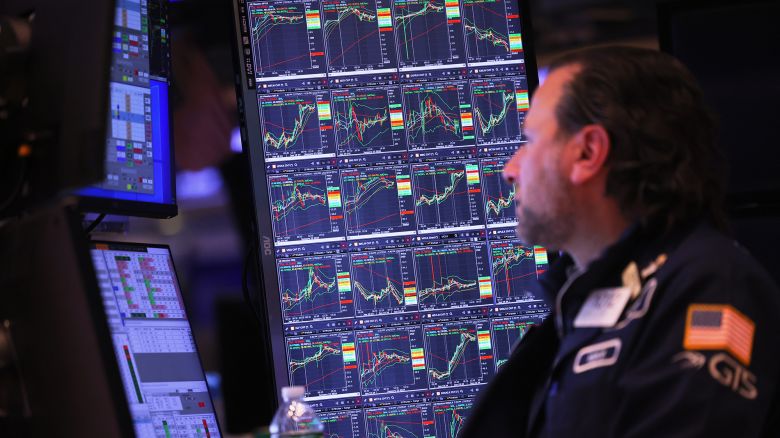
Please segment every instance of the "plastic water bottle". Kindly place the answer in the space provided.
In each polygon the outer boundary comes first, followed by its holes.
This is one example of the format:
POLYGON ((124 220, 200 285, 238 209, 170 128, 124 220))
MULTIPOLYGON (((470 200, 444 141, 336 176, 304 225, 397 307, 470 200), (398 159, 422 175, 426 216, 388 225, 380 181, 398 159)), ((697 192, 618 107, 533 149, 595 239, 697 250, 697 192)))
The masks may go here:
POLYGON ((304 386, 293 386, 291 387, 284 387, 281 392, 283 403, 281 403, 275 414, 270 426, 270 433, 273 438, 293 437, 298 438, 319 438, 323 437, 324 426, 314 410, 310 405, 303 401, 305 390, 304 386))

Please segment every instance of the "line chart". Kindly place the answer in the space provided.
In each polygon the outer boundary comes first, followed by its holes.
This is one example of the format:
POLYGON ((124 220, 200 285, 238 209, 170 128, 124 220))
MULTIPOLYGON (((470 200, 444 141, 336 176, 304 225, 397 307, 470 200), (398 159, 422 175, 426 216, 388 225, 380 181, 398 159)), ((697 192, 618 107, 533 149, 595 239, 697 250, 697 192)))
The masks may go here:
POLYGON ((419 438, 430 437, 434 436, 432 411, 430 405, 420 404, 416 405, 400 405, 365 409, 367 437, 372 438, 419 438))
POLYGON ((466 419, 469 415, 474 403, 472 399, 458 400, 443 402, 438 402, 433 404, 433 409, 436 432, 435 438, 457 438, 458 435, 464 424, 466 419))
POLYGON ((335 136, 339 155, 361 155, 367 153, 374 153, 406 150, 405 140, 403 134, 403 113, 399 94, 395 88, 362 88, 356 89, 333 90, 332 95, 332 101, 334 116, 335 136))
POLYGON ((348 316, 353 316, 353 305, 347 261, 347 257, 343 255, 335 255, 327 257, 314 257, 283 259, 279 261, 277 267, 284 320, 288 322, 294 322, 318 319, 348 316))
POLYGON ((425 149, 443 146, 453 146, 473 144, 473 125, 470 102, 466 101, 465 90, 465 83, 456 82, 448 84, 437 84, 433 83, 418 85, 408 85, 403 87, 406 129, 410 149, 425 149))
POLYGON ((497 370, 506 363, 509 358, 514 347, 533 325, 540 325, 544 318, 543 316, 536 316, 532 317, 522 316, 514 316, 510 317, 500 318, 495 319, 491 322, 496 369, 497 370))
POLYGON ((251 37, 256 75, 260 78, 307 74, 324 72, 324 43, 322 34, 318 0, 267 0, 269 1, 249 3, 250 36, 251 37))
POLYGON ((361 438, 365 436, 365 414, 360 410, 351 410, 349 411, 319 412, 318 414, 323 425, 325 438, 361 438))
POLYGON ((499 0, 463 0, 463 21, 465 32, 467 58, 469 63, 519 60, 523 59, 520 18, 517 3, 499 0))
POLYGON ((460 343, 455 348, 451 356, 447 362, 447 367, 443 370, 438 370, 432 367, 429 370, 430 376, 436 380, 441 380, 448 379, 452 376, 453 372, 464 360, 464 353, 467 347, 470 342, 476 342, 476 335, 464 332, 460 332, 460 343))
MULTIPOLYGON (((524 302, 539 301, 541 298, 538 280, 539 275, 546 269, 546 264, 537 264, 536 248, 527 246, 516 240, 490 242, 492 269, 497 303, 510 302, 524 302)), ((541 247, 538 251, 545 251, 541 247)))
POLYGON ((481 177, 482 183, 484 208, 487 226, 513 226, 517 223, 514 205, 515 187, 504 180, 502 175, 504 167, 504 159, 485 159, 481 161, 481 177))
POLYGON ((323 0, 322 5, 328 72, 357 71, 396 67, 397 63, 390 7, 385 6, 386 0, 323 0))
POLYGON ((372 394, 403 391, 414 389, 421 389, 426 387, 425 376, 425 362, 423 350, 423 344, 420 326, 357 331, 356 335, 359 376, 363 394, 372 394))
POLYGON ((463 161, 440 163, 412 165, 412 174, 415 197, 416 218, 418 230, 437 229, 448 229, 480 225, 484 223, 484 213, 481 207, 481 192, 478 166, 476 161, 463 161))
POLYGON ((471 81, 472 104, 476 126, 477 145, 488 145, 522 141, 521 125, 528 107, 526 81, 521 78, 506 78, 508 79, 476 80, 471 81))
POLYGON ((394 26, 397 37, 400 62, 400 67, 410 67, 432 65, 462 63, 465 53, 463 38, 463 30, 460 20, 460 8, 458 0, 395 0, 393 4, 394 10, 394 26))
POLYGON ((351 276, 355 295, 356 316, 388 314, 418 310, 411 251, 405 250, 397 250, 372 253, 354 253, 350 255, 351 276))
POLYGON ((487 264, 487 255, 484 244, 451 244, 438 246, 418 248, 414 250, 419 303, 422 310, 437 308, 459 307, 492 303, 492 287, 487 264))
POLYGON ((348 236, 356 236, 397 232, 413 233, 415 229, 414 214, 411 196, 411 183, 407 166, 390 166, 383 168, 374 168, 347 170, 341 170, 341 186, 343 191, 344 207, 348 236))
POLYGON ((488 320, 476 320, 443 324, 425 325, 424 332, 426 344, 426 356, 428 364, 429 388, 464 385, 483 383, 494 373, 494 366, 489 325, 488 320))
POLYGON ((326 171, 319 174, 310 173, 275 175, 269 176, 268 181, 273 229, 276 242, 281 242, 319 238, 330 238, 343 237, 344 229, 343 213, 338 182, 338 175, 336 171, 326 171))
POLYGON ((335 153, 328 96, 326 92, 316 92, 314 93, 289 93, 269 95, 258 95, 258 101, 261 119, 261 132, 265 156, 267 158, 320 155, 335 153))
POLYGON ((342 333, 291 337, 287 338, 287 346, 288 366, 291 384, 305 386, 307 397, 329 394, 355 392, 359 390, 356 365, 354 337, 351 332, 342 333))

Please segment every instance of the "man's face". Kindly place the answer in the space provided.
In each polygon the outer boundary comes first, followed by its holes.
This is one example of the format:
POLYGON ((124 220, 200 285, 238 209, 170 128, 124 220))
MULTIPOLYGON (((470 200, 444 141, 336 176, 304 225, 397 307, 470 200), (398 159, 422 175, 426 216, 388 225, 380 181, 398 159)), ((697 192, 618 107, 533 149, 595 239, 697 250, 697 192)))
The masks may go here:
POLYGON ((553 71, 534 96, 530 110, 525 120, 524 133, 528 142, 519 148, 506 164, 503 175, 506 181, 515 185, 515 206, 518 223, 517 230, 519 236, 527 243, 547 246, 561 250, 573 232, 575 206, 572 190, 566 171, 566 147, 569 137, 560 134, 555 110, 565 85, 577 71, 578 66, 565 66, 553 71))

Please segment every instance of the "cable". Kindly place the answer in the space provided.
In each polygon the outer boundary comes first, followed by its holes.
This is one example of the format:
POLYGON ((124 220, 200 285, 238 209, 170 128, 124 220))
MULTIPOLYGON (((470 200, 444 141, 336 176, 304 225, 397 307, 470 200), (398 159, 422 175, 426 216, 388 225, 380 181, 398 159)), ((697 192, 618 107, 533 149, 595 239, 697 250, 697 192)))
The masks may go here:
POLYGON ((102 221, 106 216, 105 212, 98 215, 98 216, 85 230, 85 234, 88 234, 92 232, 102 221))

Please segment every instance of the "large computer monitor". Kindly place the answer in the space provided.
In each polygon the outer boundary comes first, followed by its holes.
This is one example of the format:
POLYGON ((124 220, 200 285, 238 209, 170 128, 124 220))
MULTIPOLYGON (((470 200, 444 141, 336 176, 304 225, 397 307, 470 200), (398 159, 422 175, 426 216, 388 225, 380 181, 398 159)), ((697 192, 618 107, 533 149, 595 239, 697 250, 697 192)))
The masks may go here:
POLYGON ((321 412, 328 432, 346 436, 385 436, 405 430, 420 436, 447 436, 459 427, 478 391, 503 364, 514 341, 549 311, 537 291, 537 278, 548 266, 546 250, 515 239, 514 189, 500 178, 505 160, 525 142, 521 128, 537 78, 527 3, 514 0, 235 0, 236 40, 241 66, 242 139, 250 154, 264 287, 259 299, 267 320, 276 389, 289 384, 306 386, 306 398, 321 412))
POLYGON ((112 59, 110 73, 110 103, 105 114, 107 125, 105 145, 105 178, 101 183, 78 191, 82 208, 89 211, 139 216, 171 217, 177 214, 173 152, 171 137, 169 94, 171 73, 170 66, 170 43, 167 0, 117 0, 112 38, 112 59))
POLYGON ((91 242, 92 263, 97 276, 114 351, 137 437, 220 437, 217 419, 186 312, 170 251, 167 246, 110 242, 91 242))

